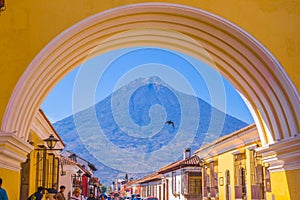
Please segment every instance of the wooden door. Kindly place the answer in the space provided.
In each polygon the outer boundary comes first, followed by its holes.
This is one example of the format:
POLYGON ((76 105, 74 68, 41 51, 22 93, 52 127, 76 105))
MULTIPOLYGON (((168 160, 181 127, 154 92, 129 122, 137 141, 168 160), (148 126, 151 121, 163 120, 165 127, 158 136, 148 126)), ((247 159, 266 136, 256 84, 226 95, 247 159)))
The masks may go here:
POLYGON ((27 199, 27 198, 29 195, 29 191, 30 175, 30 155, 28 155, 26 162, 22 163, 21 166, 21 182, 20 195, 20 199, 27 199))

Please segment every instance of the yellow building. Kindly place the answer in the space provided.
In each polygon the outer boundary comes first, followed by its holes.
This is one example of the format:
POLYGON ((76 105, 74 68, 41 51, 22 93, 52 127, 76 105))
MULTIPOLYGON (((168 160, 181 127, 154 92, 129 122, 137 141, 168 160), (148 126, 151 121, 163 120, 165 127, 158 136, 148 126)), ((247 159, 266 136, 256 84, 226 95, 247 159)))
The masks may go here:
MULTIPOLYGON (((33 146, 32 150, 28 156, 27 160, 21 164, 20 177, 20 190, 17 188, 16 192, 20 191, 20 199, 27 199, 28 196, 37 191, 37 187, 41 186, 45 188, 52 188, 53 184, 59 186, 59 158, 61 150, 64 148, 64 143, 56 132, 47 118, 40 109, 32 124, 32 128, 30 131, 27 142, 33 146), (56 145, 52 148, 53 150, 50 149, 44 140, 45 139, 49 138, 49 136, 53 136, 57 140, 56 145)), ((11 199, 12 193, 8 192, 11 199)), ((8 191, 11 188, 7 188, 8 191)))
POLYGON ((272 182, 269 175, 269 165, 262 162, 262 157, 257 151, 261 145, 257 130, 254 124, 230 134, 222 137, 212 143, 198 149, 195 153, 202 160, 202 175, 203 195, 204 199, 225 199, 223 200, 232 199, 272 199, 272 189, 271 184, 272 182))
POLYGON ((54 86, 70 71, 89 58, 119 48, 139 46, 153 46, 175 50, 192 56, 216 68, 246 99, 255 121, 261 145, 260 153, 264 162, 268 164, 272 183, 272 195, 277 199, 300 199, 300 192, 298 188, 300 177, 299 133, 300 127, 300 99, 299 95, 300 83, 300 43, 299 39, 300 27, 300 2, 287 0, 269 1, 254 0, 250 1, 230 0, 226 1, 198 0, 168 0, 153 2, 145 0, 120 0, 116 1, 106 0, 78 0, 42 1, 38 0, 22 1, 7 0, 4 4, 0 3, 0 60, 0 120, 1 124, 0 143, 0 173, 3 180, 3 187, 7 189, 10 199, 16 200, 20 199, 21 179, 21 164, 25 162, 29 154, 35 147, 30 144, 31 130, 42 103, 54 86))

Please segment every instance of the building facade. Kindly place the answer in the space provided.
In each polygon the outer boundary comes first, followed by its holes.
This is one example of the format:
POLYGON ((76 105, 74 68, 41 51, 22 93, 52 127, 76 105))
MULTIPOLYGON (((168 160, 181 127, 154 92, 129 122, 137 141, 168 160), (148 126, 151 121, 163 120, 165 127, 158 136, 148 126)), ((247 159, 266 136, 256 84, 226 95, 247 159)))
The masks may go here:
POLYGON ((186 151, 182 159, 163 167, 153 174, 148 175, 135 182, 141 185, 141 197, 155 196, 160 200, 178 200, 182 199, 191 200, 217 200, 221 199, 227 200, 231 200, 235 199, 240 200, 250 199, 255 200, 273 200, 275 195, 272 186, 272 179, 270 175, 270 165, 264 162, 261 153, 260 155, 261 144, 256 126, 253 124, 242 129, 225 136, 221 137, 213 142, 205 145, 196 150, 191 157, 186 151))
POLYGON ((21 168, 20 177, 21 181, 20 194, 20 199, 27 199, 28 196, 37 191, 37 188, 40 186, 46 188, 52 188, 53 185, 59 185, 59 174, 60 154, 65 145, 50 123, 47 118, 41 109, 34 120, 28 139, 28 142, 34 147, 30 154, 28 154, 27 160, 21 164, 21 168), (56 145, 51 149, 49 148, 44 140, 50 136, 54 136, 57 141, 56 145))
POLYGON ((187 200, 194 200, 202 198, 202 193, 201 189, 202 185, 202 179, 200 163, 200 159, 195 155, 191 156, 190 148, 187 148, 184 153, 183 159, 166 166, 160 169, 158 173, 162 174, 162 200, 178 200, 182 199, 187 200))
POLYGON ((203 176, 202 183, 203 199, 222 199, 226 200, 233 199, 251 199, 260 200, 265 199, 272 200, 274 197, 272 193, 270 173, 268 164, 263 162, 262 157, 259 152, 261 145, 257 129, 254 124, 228 135, 220 138, 212 143, 198 149, 195 153, 201 160, 202 172, 203 176))
POLYGON ((97 169, 93 164, 77 155, 73 153, 68 151, 64 151, 62 154, 61 158, 60 173, 61 171, 60 182, 65 184, 66 188, 65 193, 71 195, 72 195, 75 188, 80 188, 81 192, 81 194, 87 197, 88 197, 90 193, 94 193, 95 196, 100 196, 100 182, 99 178, 95 177, 94 173, 97 169))
POLYGON ((140 193, 135 193, 140 195, 142 198, 151 197, 157 197, 158 199, 162 199, 163 193, 162 194, 163 188, 162 190, 163 185, 162 180, 162 174, 157 173, 151 174, 139 180, 138 181, 138 182, 140 186, 140 193))

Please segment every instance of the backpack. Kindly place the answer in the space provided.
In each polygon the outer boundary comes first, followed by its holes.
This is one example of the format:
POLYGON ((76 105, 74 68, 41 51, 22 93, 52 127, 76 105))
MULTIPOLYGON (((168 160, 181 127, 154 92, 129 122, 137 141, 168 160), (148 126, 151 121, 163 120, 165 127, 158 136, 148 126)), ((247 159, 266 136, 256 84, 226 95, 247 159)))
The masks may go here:
POLYGON ((27 200, 36 200, 36 195, 35 194, 31 194, 33 195, 29 196, 27 200))

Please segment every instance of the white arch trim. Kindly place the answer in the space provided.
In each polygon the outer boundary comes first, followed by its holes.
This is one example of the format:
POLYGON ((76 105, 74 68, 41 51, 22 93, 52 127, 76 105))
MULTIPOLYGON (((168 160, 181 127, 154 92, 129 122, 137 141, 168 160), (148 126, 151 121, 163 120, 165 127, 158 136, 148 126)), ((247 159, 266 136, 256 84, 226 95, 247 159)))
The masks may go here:
POLYGON ((62 33, 47 45, 32 61, 18 82, 9 101, 2 123, 2 130, 7 132, 16 130, 19 138, 27 138, 31 124, 43 101, 51 90, 64 76, 87 58, 92 50, 100 44, 104 46, 97 52, 100 53, 119 48, 145 45, 169 48, 191 55, 206 62, 205 55, 198 52, 199 44, 206 50, 217 65, 220 73, 227 78, 244 97, 248 100, 263 144, 271 144, 277 141, 293 137, 299 134, 300 105, 299 94, 280 64, 257 40, 235 25, 226 20, 205 11, 181 5, 162 3, 141 3, 118 7, 92 16, 76 24, 62 33), (107 40, 108 37, 124 32, 140 28, 151 29, 161 29, 170 30, 185 34, 197 42, 191 44, 190 40, 170 35, 166 36, 160 33, 154 33, 150 34, 146 31, 136 31, 130 34, 125 34, 112 40, 107 40))

